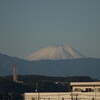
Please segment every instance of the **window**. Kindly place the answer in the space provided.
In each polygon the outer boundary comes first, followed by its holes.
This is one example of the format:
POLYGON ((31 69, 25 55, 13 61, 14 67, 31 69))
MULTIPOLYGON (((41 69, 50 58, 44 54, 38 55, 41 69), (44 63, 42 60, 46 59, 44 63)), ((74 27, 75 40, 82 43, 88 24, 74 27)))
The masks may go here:
POLYGON ((93 92, 93 89, 89 88, 86 88, 86 92, 93 92))
POLYGON ((75 89, 76 92, 80 92, 82 90, 79 88, 75 88, 75 89))
POLYGON ((98 88, 98 92, 100 92, 100 88, 98 88))
POLYGON ((35 100, 35 98, 32 98, 32 100, 35 100))
POLYGON ((96 93, 97 92, 100 92, 100 88, 95 88, 96 93))

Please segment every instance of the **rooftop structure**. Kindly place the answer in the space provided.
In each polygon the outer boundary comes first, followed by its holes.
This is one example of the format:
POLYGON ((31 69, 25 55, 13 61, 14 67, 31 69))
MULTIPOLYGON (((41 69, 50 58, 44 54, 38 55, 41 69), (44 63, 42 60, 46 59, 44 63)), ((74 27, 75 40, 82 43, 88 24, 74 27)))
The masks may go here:
POLYGON ((100 92, 100 82, 72 82, 70 83, 71 91, 76 92, 100 92))

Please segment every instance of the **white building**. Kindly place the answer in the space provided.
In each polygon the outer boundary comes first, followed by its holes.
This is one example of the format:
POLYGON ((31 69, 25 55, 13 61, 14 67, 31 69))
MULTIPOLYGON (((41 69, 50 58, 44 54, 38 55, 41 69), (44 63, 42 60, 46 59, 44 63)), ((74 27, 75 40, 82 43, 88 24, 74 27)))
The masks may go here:
POLYGON ((27 93, 24 94, 25 100, 100 100, 100 82, 71 82, 70 85, 70 92, 41 92, 27 93))
POLYGON ((70 83, 71 90, 74 92, 100 92, 100 82, 74 82, 70 83))

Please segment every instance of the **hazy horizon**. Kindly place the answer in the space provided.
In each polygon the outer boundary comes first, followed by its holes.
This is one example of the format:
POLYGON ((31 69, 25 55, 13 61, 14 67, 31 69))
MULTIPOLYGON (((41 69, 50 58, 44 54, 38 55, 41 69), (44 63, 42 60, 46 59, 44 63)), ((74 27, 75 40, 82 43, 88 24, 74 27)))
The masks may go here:
POLYGON ((28 55, 41 49, 49 45, 54 44, 63 44, 68 45, 70 46, 84 55, 88 57, 100 58, 100 45, 99 47, 100 39, 100 10, 100 0, 14 0, 1 0, 0 3, 0 15, 1 13, 0 20, 0 53, 7 54, 7 55, 16 57, 23 58, 27 57, 28 55))

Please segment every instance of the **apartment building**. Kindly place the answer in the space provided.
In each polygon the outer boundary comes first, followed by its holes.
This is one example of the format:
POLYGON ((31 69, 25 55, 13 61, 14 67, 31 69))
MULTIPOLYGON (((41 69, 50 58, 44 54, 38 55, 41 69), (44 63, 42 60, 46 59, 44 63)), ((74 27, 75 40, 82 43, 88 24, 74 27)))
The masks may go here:
POLYGON ((24 99, 27 100, 100 100, 100 82, 71 82, 70 85, 70 91, 68 92, 41 92, 27 93, 24 94, 24 99))

